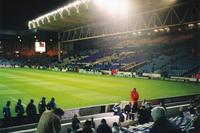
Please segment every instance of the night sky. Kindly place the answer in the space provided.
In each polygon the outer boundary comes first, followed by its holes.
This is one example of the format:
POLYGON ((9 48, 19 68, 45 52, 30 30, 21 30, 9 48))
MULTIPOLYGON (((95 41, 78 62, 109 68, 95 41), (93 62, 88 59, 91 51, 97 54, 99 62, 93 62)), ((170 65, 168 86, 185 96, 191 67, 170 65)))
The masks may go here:
POLYGON ((33 19, 48 12, 56 9, 72 1, 73 0, 0 0, 0 30, 24 30, 28 29, 28 28, 27 24, 29 20, 33 19))

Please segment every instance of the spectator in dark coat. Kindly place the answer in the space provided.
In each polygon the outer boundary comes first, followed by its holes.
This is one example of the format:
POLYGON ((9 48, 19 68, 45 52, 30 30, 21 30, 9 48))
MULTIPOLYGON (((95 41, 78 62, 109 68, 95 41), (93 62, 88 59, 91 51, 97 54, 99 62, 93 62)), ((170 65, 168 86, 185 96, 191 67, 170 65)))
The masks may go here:
POLYGON ((6 105, 3 109, 4 121, 3 127, 4 126, 8 126, 10 123, 11 117, 11 113, 10 108, 11 102, 9 101, 7 101, 6 105))
POLYGON ((24 108, 22 104, 22 103, 21 99, 19 99, 15 107, 15 111, 17 115, 17 117, 22 117, 24 114, 25 113, 24 108))
POLYGON ((177 126, 166 118, 166 113, 164 108, 159 106, 157 107, 155 107, 152 111, 151 115, 153 119, 155 122, 150 130, 150 133, 181 133, 181 132, 180 128, 179 130, 177 126))
POLYGON ((151 119, 151 110, 150 109, 145 107, 146 106, 141 106, 139 110, 138 111, 138 116, 139 114, 138 119, 138 123, 141 124, 148 123, 151 119))
POLYGON ((38 106, 38 110, 40 115, 46 110, 46 100, 45 102, 46 98, 44 97, 41 98, 43 99, 39 102, 38 106))
POLYGON ((10 108, 11 102, 9 101, 7 101, 6 105, 3 109, 3 112, 4 118, 10 118, 11 117, 11 113, 10 108))
POLYGON ((27 117, 28 115, 29 122, 34 122, 36 117, 37 112, 36 107, 34 104, 34 100, 32 99, 31 99, 29 104, 27 105, 26 109, 27 117))
POLYGON ((124 111, 126 115, 126 120, 131 119, 130 114, 131 110, 131 107, 132 105, 130 101, 128 105, 127 103, 124 108, 124 111))
POLYGON ((105 119, 103 119, 102 118, 101 123, 98 127, 97 129, 97 133, 112 133, 112 131, 110 127, 108 125, 105 119))
POLYGON ((84 126, 82 132, 83 133, 95 133, 96 132, 94 128, 91 127, 92 123, 91 125, 91 121, 87 120, 86 121, 84 124, 84 126))
POLYGON ((54 110, 48 111, 46 111, 42 114, 40 119, 38 125, 36 133, 60 133, 61 129, 61 121, 60 123, 61 118, 64 114, 64 111, 61 109, 59 108, 54 110))
POLYGON ((78 131, 76 130, 80 128, 80 120, 79 120, 77 115, 75 114, 73 118, 72 119, 72 128, 73 132, 74 132, 78 131))
POLYGON ((57 107, 56 102, 55 104, 55 99, 53 98, 51 98, 51 100, 47 105, 47 109, 51 110, 52 109, 56 109, 57 107))

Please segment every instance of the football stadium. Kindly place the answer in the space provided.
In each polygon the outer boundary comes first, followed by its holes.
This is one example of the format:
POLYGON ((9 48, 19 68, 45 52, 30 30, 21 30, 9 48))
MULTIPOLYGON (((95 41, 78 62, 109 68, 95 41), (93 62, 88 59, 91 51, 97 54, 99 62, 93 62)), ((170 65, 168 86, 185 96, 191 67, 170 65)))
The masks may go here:
POLYGON ((36 0, 37 1, 12 2, 3 0, 0 4, 0 94, 0 133, 111 133, 200 133, 200 0, 195 0, 85 0, 42 1, 36 0))

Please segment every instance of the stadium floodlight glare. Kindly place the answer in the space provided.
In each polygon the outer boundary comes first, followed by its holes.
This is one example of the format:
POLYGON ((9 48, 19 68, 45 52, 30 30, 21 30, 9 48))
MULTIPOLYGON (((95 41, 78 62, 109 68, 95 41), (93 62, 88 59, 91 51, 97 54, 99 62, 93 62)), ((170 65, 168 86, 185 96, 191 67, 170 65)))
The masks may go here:
POLYGON ((168 27, 163 28, 167 31, 165 32, 169 32, 170 30, 170 28, 168 27))
POLYGON ((155 30, 153 31, 157 33, 159 31, 157 29, 153 29, 155 30))
POLYGON ((129 0, 93 0, 97 6, 101 9, 102 9, 106 11, 112 15, 124 15, 128 12, 129 6, 129 0))
POLYGON ((78 8, 80 4, 85 3, 87 3, 91 0, 77 0, 73 2, 58 9, 54 11, 48 13, 44 15, 40 16, 37 18, 28 22, 28 25, 29 29, 33 28, 37 28, 35 27, 40 26, 40 22, 42 22, 43 25, 44 23, 44 19, 47 19, 48 23, 50 23, 50 17, 53 17, 54 21, 56 21, 56 16, 59 12, 61 18, 63 18, 63 13, 65 9, 68 13, 69 16, 70 14, 70 8, 74 8, 72 7, 76 8, 78 14, 79 12, 78 8))

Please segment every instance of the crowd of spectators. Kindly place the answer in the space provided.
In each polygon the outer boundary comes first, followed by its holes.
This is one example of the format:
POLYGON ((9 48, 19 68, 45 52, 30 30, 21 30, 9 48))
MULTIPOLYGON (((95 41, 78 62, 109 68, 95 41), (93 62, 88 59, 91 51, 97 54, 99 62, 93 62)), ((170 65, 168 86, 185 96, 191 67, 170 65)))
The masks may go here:
MULTIPOLYGON (((129 102, 122 107, 120 103, 113 106, 113 111, 115 115, 119 116, 119 123, 115 122, 110 127, 106 120, 102 118, 102 119, 99 125, 96 124, 93 118, 86 120, 82 125, 76 113, 71 120, 71 128, 67 129, 67 133, 200 133, 200 123, 199 125, 200 119, 200 99, 192 99, 190 105, 191 106, 180 106, 179 114, 175 117, 167 118, 167 109, 165 105, 164 101, 160 101, 160 104, 156 105, 151 105, 151 103, 146 100, 142 101, 137 107, 135 103, 129 102), (128 125, 124 124, 128 122, 128 125)), ((40 118, 37 128, 37 133, 59 133, 61 130, 61 118, 64 113, 62 109, 58 108, 53 97, 47 104, 44 96, 38 104, 38 112, 41 117, 40 118)), ((15 107, 16 117, 20 120, 26 113, 30 122, 35 122, 35 117, 37 114, 37 109, 33 99, 31 99, 29 104, 28 104, 25 109, 21 99, 20 98, 17 102, 15 107)), ((3 109, 4 119, 7 125, 11 119, 11 112, 10 108, 12 102, 8 101, 3 109)))
MULTIPOLYGON (((38 114, 37 112, 37 108, 35 104, 33 99, 30 99, 30 101, 26 107, 22 104, 22 100, 20 99, 19 98, 15 106, 15 110, 14 110, 16 114, 16 118, 19 123, 24 120, 22 119, 27 116, 28 120, 28 123, 36 122, 37 115, 41 116, 43 112, 45 112, 47 110, 53 110, 57 108, 57 106, 54 98, 50 98, 52 99, 47 103, 46 102, 46 98, 44 97, 42 97, 42 99, 38 104, 38 114)), ((4 124, 8 126, 11 122, 12 121, 12 117, 14 117, 14 115, 12 115, 11 106, 11 101, 7 101, 5 106, 3 108, 4 124)))

